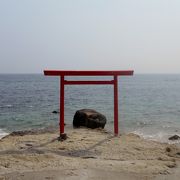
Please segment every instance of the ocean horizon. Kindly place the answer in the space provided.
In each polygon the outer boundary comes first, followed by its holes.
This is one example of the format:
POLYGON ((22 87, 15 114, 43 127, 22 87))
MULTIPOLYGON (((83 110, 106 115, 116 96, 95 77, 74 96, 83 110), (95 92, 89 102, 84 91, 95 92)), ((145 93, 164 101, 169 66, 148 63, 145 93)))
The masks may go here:
MULTIPOLYGON (((180 135, 180 96, 179 92, 180 86, 180 74, 136 74, 131 77, 119 77, 118 85, 119 89, 119 127, 120 133, 126 133, 133 132, 145 138, 163 142, 167 142, 169 137, 175 134, 180 135)), ((58 128, 59 114, 53 114, 52 111, 59 110, 59 77, 46 77, 42 74, 0 74, 0 138, 10 132, 19 130, 36 129, 52 126, 58 128)), ((113 86, 107 85, 102 85, 98 86, 90 85, 78 86, 74 85, 65 87, 65 123, 72 126, 73 116, 77 110, 87 108, 94 109, 103 114, 107 117, 107 123, 105 128, 113 132, 113 86)), ((112 77, 94 77, 97 79, 112 79, 112 77)), ((95 78, 93 77, 78 77, 76 78, 84 79, 95 78)), ((70 77, 72 80, 74 77, 70 77)))

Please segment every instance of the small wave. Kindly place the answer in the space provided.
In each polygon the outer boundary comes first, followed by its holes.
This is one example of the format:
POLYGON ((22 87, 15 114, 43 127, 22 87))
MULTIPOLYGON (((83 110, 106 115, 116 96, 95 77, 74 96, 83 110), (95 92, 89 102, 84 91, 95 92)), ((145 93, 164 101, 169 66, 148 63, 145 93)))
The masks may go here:
POLYGON ((4 105, 0 106, 0 108, 10 108, 14 106, 10 104, 6 104, 8 105, 4 105))
MULTIPOLYGON (((0 108, 10 108, 15 107, 13 105, 9 104, 5 105, 1 105, 0 108)), ((26 107, 30 108, 33 108, 35 106, 30 105, 26 107)))
POLYGON ((161 127, 166 128, 170 128, 172 126, 168 125, 164 125, 161 127))
POLYGON ((160 140, 161 141, 165 135, 163 132, 160 132, 156 134, 146 134, 142 132, 138 131, 136 131, 132 132, 144 138, 145 139, 155 140, 159 141, 160 140))
POLYGON ((1 129, 0 130, 0 139, 1 139, 9 134, 9 133, 6 132, 1 129))
POLYGON ((140 121, 135 124, 137 125, 142 128, 142 127, 151 126, 152 124, 152 122, 151 122, 140 121))
MULTIPOLYGON (((169 137, 173 136, 175 134, 169 134, 165 132, 159 132, 151 134, 147 134, 141 131, 137 131, 139 130, 131 132, 135 134, 136 134, 145 139, 151 140, 163 143, 173 144, 180 143, 180 140, 172 141, 169 140, 169 137)), ((177 135, 179 135, 178 133, 177 135)))

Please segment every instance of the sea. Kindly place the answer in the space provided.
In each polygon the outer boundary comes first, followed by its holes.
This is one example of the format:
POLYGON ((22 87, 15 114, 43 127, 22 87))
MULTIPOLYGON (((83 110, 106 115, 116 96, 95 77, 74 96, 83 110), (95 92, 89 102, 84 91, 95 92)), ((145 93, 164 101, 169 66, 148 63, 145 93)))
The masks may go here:
MULTIPOLYGON (((129 133, 131 132, 139 135, 144 138, 164 142, 171 142, 167 139, 173 135, 180 135, 180 74, 136 74, 133 76, 122 76, 118 78, 119 110, 119 129, 120 133, 129 133)), ((52 111, 59 111, 59 77, 48 77, 41 74, 0 74, 0 138, 8 134, 13 131, 35 129, 50 127, 58 127, 59 114, 53 114, 52 111)), ((113 114, 113 85, 70 85, 65 86, 65 123, 72 127, 73 117, 77 110, 87 108, 94 109, 105 115, 107 119, 107 123, 105 127, 108 131, 113 132, 114 117, 113 114)), ((113 77, 68 77, 67 80, 88 80, 109 80, 113 77)), ((175 141, 176 143, 180 143, 180 141, 175 141)))

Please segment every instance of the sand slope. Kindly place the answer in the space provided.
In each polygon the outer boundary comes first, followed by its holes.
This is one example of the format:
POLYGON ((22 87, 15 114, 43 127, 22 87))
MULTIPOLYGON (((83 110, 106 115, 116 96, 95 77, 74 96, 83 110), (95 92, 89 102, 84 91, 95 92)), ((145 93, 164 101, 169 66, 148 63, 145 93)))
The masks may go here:
POLYGON ((73 130, 69 130, 68 135, 69 138, 65 141, 61 142, 57 140, 58 132, 34 134, 21 136, 9 136, 1 140, 0 141, 0 180, 5 179, 86 179, 111 179, 109 178, 118 179, 144 179, 167 178, 172 177, 180 179, 177 169, 179 168, 178 164, 180 159, 180 150, 177 146, 159 143, 142 139, 138 136, 133 134, 123 135, 116 137, 112 134, 102 130, 75 129, 73 130))

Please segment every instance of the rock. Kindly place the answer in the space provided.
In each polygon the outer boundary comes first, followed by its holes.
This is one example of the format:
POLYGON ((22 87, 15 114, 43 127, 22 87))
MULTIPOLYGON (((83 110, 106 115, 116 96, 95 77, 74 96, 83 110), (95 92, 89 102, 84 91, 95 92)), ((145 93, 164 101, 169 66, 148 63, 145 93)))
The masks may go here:
POLYGON ((26 130, 18 131, 14 131, 12 132, 8 135, 2 138, 3 139, 7 138, 11 136, 18 136, 33 135, 47 133, 52 133, 56 132, 56 128, 54 127, 45 127, 47 128, 36 129, 26 130))
POLYGON ((26 130, 24 131, 13 131, 13 132, 8 135, 10 136, 22 136, 32 134, 32 131, 30 130, 26 130))
POLYGON ((166 147, 166 152, 171 152, 171 148, 170 147, 166 147))
POLYGON ((106 123, 106 117, 102 114, 92 109, 83 109, 76 111, 76 112, 73 119, 73 126, 76 127, 84 126, 90 128, 94 129, 97 128, 104 128, 106 123))
POLYGON ((169 137, 169 140, 176 140, 180 139, 180 136, 176 135, 169 137))
POLYGON ((55 111, 52 111, 53 114, 58 114, 60 112, 53 110, 55 111))

